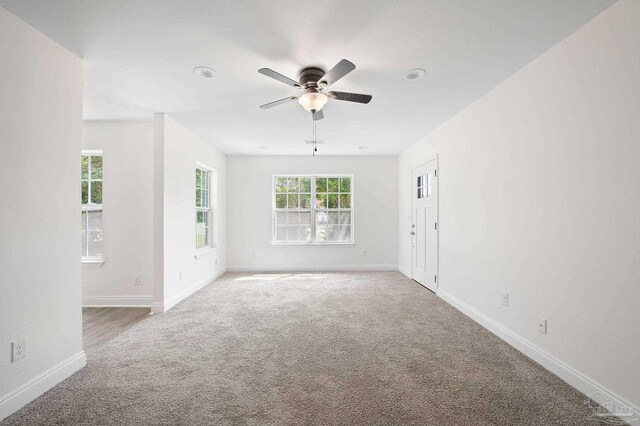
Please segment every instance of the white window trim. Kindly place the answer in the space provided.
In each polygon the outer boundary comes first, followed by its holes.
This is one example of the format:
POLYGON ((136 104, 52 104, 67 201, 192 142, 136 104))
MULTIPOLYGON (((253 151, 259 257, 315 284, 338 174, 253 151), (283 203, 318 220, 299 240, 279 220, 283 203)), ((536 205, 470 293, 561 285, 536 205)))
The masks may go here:
MULTIPOLYGON (((196 169, 201 169, 209 172, 208 205, 209 218, 208 237, 208 245, 199 248, 195 247, 194 258, 197 259, 217 248, 215 236, 217 228, 215 225, 217 218, 216 210, 217 204, 217 171, 214 169, 200 162, 196 162, 195 165, 196 169), (214 196, 212 198, 212 191, 216 191, 214 196), (211 184, 215 181, 215 187, 211 184)), ((197 240, 197 221, 195 222, 195 228, 196 242, 197 240)), ((201 208, 196 207, 196 212, 201 208)))
MULTIPOLYGON (((278 246, 312 246, 316 247, 321 246, 352 246, 356 245, 355 240, 355 180, 353 174, 345 173, 315 174, 295 174, 297 173, 287 174, 282 173, 278 174, 272 174, 271 184, 272 192, 272 239, 271 244, 278 246), (351 205, 350 209, 351 217, 351 241, 347 242, 320 242, 316 241, 304 242, 288 242, 276 240, 276 231, 275 180, 278 177, 306 177, 310 178, 321 177, 349 177, 351 180, 351 205)), ((311 192, 312 205, 311 210, 312 219, 311 228, 312 238, 315 234, 316 221, 315 219, 316 205, 315 207, 316 199, 315 181, 312 179, 311 192)))
MULTIPOLYGON (((81 256, 81 264, 89 265, 102 266, 104 263, 104 252, 102 256, 81 256)), ((101 156, 103 159, 103 177, 101 180, 103 183, 103 189, 104 187, 104 159, 103 150, 81 150, 81 156, 101 156)), ((81 211, 91 211, 97 209, 95 204, 87 203, 89 204, 81 204, 81 211)), ((103 204, 100 204, 102 211, 103 209, 103 204)), ((91 195, 89 191, 89 197, 91 195)))

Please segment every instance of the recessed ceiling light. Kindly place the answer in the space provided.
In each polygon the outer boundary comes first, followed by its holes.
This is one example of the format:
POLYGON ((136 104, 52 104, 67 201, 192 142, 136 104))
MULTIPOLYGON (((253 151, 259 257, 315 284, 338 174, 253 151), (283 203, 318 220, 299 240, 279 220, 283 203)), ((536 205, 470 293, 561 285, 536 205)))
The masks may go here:
POLYGON ((212 69, 208 67, 200 66, 193 69, 194 73, 199 76, 205 78, 211 78, 216 74, 215 70, 212 69))
POLYGON ((416 68, 410 70, 405 73, 405 77, 410 80, 416 80, 421 78, 425 76, 426 75, 426 71, 424 69, 420 68, 416 68))
POLYGON ((266 150, 269 148, 266 146, 259 146, 258 148, 262 150, 266 150))
POLYGON ((367 148, 367 146, 359 146, 358 148, 359 150, 363 150, 367 148))

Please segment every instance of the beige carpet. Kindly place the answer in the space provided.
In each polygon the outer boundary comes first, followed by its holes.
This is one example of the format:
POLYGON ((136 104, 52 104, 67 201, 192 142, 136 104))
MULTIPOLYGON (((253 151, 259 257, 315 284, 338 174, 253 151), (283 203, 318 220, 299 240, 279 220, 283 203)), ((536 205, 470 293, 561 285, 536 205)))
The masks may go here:
POLYGON ((163 315, 153 315, 88 355, 88 366, 4 421, 2 425, 55 425, 66 424, 115 425, 193 425, 197 424, 236 425, 360 424, 473 425, 569 424, 582 425, 591 423, 591 410, 583 404, 585 397, 414 282, 397 273, 347 273, 228 274, 163 315))

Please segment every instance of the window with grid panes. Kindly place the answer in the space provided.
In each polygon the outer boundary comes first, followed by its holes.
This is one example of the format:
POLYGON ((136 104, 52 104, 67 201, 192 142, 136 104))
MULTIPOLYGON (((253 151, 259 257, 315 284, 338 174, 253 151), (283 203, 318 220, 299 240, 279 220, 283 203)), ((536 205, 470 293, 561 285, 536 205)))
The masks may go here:
POLYGON ((210 203, 210 193, 211 171, 197 166, 196 171, 195 187, 196 193, 196 249, 201 249, 211 247, 211 233, 212 213, 210 203))
POLYGON ((103 240, 102 223, 103 162, 102 151, 83 151, 81 157, 81 179, 82 229, 82 252, 81 256, 84 261, 101 260, 103 255, 102 238, 103 240))
POLYGON ((281 175, 274 177, 274 204, 273 239, 275 243, 345 244, 353 242, 353 210, 352 199, 353 195, 352 176, 346 175, 281 175))

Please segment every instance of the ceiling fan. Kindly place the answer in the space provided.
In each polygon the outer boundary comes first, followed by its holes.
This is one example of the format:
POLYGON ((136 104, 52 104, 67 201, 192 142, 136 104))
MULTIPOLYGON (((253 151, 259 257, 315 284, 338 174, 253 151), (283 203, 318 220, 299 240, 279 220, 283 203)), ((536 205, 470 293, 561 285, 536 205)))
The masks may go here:
POLYGON ((355 69, 355 65, 346 59, 341 59, 332 69, 327 72, 318 67, 305 67, 300 72, 299 78, 300 82, 291 79, 268 68, 262 68, 257 71, 262 74, 294 87, 303 91, 302 95, 291 96, 259 106, 263 109, 267 109, 297 99, 301 106, 311 113, 314 121, 316 121, 324 118, 322 110, 329 98, 342 101, 354 102, 366 104, 372 100, 372 95, 333 91, 325 92, 328 87, 355 69))

